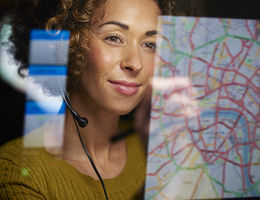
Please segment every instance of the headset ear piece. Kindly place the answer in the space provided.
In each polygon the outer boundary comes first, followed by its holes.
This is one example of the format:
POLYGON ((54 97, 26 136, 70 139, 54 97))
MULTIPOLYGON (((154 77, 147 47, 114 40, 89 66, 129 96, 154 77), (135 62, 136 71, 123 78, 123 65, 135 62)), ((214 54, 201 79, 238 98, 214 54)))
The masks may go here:
POLYGON ((82 117, 73 109, 71 108, 73 107, 69 106, 68 107, 73 117, 77 122, 80 127, 83 128, 87 126, 88 122, 88 120, 86 118, 82 117))
POLYGON ((78 125, 82 128, 86 127, 88 123, 88 122, 87 118, 81 117, 71 106, 70 100, 68 94, 62 90, 61 91, 61 92, 63 99, 65 102, 73 117, 78 123, 78 125))
POLYGON ((80 117, 80 119, 78 121, 79 126, 82 128, 86 127, 88 123, 88 120, 86 118, 82 117, 80 117))

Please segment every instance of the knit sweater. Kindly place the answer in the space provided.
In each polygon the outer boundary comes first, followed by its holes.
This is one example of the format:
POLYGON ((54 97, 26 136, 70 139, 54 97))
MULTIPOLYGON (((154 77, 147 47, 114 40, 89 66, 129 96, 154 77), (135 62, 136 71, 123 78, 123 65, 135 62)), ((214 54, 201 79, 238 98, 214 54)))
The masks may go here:
MULTIPOLYGON (((26 199, 42 199, 69 200, 73 199, 77 200, 86 199, 93 199, 97 200, 105 198, 100 181, 81 173, 75 168, 62 159, 55 156, 49 153, 43 148, 27 148, 23 146, 23 138, 19 138, 4 145, 0 148, 0 199, 17 199, 21 200, 26 199)), ((137 134, 132 134, 126 138, 127 152, 127 160, 124 169, 118 176, 112 179, 105 179, 104 183, 106 187, 109 199, 120 199, 124 200, 129 199, 140 199, 140 192, 143 186, 145 178, 145 155, 139 138, 137 134)))

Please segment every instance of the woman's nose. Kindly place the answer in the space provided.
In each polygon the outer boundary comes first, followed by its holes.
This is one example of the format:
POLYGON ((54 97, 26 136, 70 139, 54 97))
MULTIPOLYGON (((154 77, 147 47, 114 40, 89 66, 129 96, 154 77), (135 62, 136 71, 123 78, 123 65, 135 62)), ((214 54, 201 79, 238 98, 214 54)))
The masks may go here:
POLYGON ((124 54, 120 65, 121 69, 130 73, 134 75, 138 74, 142 69, 143 68, 142 64, 142 60, 141 56, 140 51, 135 45, 135 47, 131 46, 126 48, 123 54, 124 54))

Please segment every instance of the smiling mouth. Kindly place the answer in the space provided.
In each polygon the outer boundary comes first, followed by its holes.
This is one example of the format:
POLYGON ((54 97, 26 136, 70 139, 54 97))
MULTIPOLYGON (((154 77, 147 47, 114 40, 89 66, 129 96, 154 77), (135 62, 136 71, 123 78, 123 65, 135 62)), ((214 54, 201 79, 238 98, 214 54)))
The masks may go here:
POLYGON ((112 81, 110 80, 108 81, 113 88, 118 92, 124 95, 130 96, 136 94, 138 92, 140 84, 132 82, 122 81, 114 80, 112 81))

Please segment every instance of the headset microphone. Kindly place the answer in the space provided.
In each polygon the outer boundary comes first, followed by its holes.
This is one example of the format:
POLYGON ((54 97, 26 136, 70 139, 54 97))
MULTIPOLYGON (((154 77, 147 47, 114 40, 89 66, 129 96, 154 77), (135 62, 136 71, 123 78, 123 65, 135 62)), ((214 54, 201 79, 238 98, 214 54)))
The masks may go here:
POLYGON ((74 118, 78 123, 81 128, 83 128, 87 126, 88 122, 89 121, 85 118, 80 116, 76 111, 71 108, 71 106, 68 106, 69 109, 74 118))

